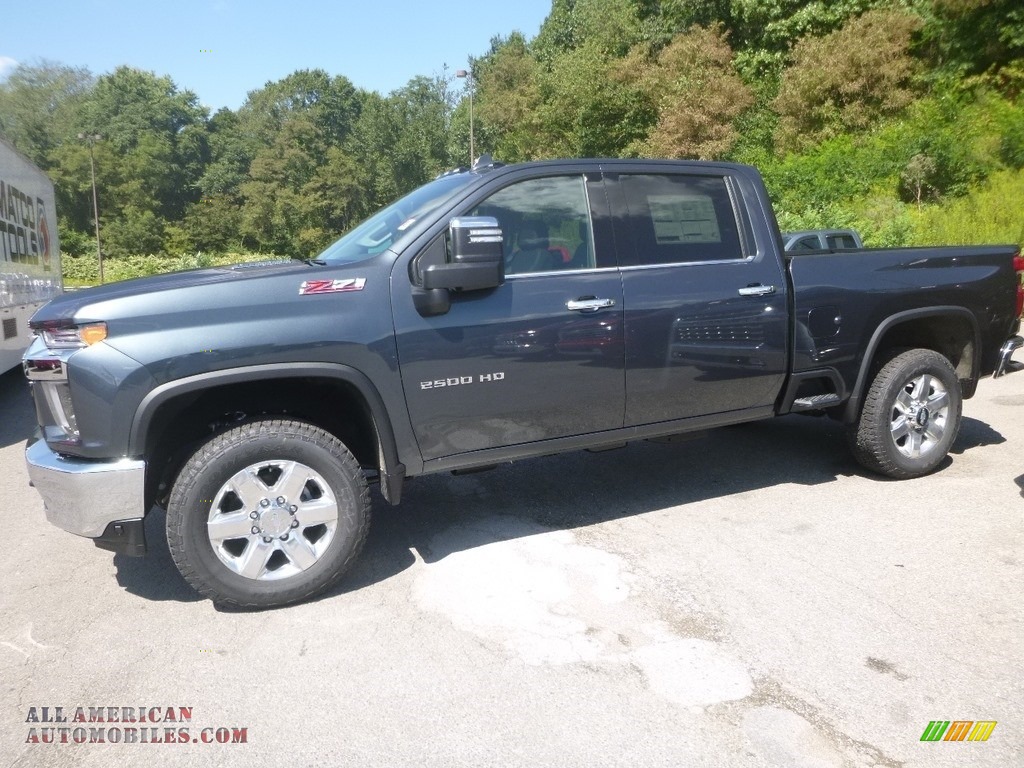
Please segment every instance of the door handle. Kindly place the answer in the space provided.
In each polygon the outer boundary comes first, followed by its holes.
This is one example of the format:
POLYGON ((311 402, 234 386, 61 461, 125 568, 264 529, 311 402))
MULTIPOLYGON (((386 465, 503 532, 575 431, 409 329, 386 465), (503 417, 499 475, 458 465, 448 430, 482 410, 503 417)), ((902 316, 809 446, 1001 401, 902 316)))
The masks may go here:
POLYGON ((569 300, 566 304, 567 309, 571 311, 588 312, 594 312, 600 309, 613 307, 616 303, 613 299, 587 297, 574 300, 569 300))
POLYGON ((765 296, 774 294, 776 289, 775 286, 755 285, 751 285, 737 290, 740 296, 765 296))

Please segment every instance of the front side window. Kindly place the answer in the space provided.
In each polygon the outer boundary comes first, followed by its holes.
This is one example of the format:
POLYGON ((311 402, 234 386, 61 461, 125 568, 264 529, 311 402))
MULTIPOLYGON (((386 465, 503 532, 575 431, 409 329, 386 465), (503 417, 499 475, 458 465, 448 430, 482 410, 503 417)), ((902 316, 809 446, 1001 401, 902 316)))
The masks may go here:
POLYGON ((742 259, 744 255, 730 195, 724 178, 711 176, 635 174, 621 176, 621 182, 625 195, 636 252, 623 255, 623 266, 652 265, 742 259))
POLYGON ((471 216, 491 216, 497 219, 504 233, 505 275, 527 274, 595 268, 595 249, 584 177, 575 175, 548 177, 517 182, 496 192, 473 209, 471 216))

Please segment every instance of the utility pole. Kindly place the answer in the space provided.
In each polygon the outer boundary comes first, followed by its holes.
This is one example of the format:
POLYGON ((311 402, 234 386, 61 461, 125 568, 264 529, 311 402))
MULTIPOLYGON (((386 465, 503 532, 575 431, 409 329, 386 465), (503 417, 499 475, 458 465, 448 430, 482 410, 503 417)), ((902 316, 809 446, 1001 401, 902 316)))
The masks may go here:
POLYGON ((473 94, 474 84, 471 72, 460 68, 456 73, 456 78, 467 78, 467 85, 469 92, 470 130, 470 160, 469 165, 472 169, 475 157, 474 136, 473 94))
POLYGON ((100 229, 98 211, 98 203, 95 172, 94 153, 93 149, 95 141, 102 139, 101 134, 92 134, 78 133, 78 139, 88 142, 90 155, 90 162, 95 231, 97 250, 99 280, 100 284, 104 284, 104 276, 103 261, 100 238, 100 229))

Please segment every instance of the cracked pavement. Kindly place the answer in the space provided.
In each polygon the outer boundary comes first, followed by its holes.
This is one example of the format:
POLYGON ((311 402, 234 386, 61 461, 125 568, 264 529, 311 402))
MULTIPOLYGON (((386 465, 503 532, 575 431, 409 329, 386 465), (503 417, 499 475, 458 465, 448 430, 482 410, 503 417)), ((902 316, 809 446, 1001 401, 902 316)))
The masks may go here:
POLYGON ((5 499, 6 552, 0 578, 0 766, 191 766, 254 764, 394 766, 770 766, 787 767, 1007 766, 1024 764, 1024 373, 980 383, 949 462, 935 475, 902 483, 869 477, 851 460, 840 427, 826 420, 796 417, 718 430, 704 438, 669 444, 639 443, 601 454, 576 453, 518 463, 479 475, 425 477, 409 482, 400 508, 388 508, 375 492, 373 528, 363 557, 341 584, 313 603, 260 613, 221 612, 189 590, 169 560, 159 509, 146 522, 151 553, 141 560, 112 555, 45 522, 40 499, 28 485, 22 455, 34 418, 20 373, 0 375, 0 487, 5 499), (246 744, 27 744, 29 707, 192 707, 192 732, 208 727, 245 727, 246 744), (930 720, 998 720, 987 742, 920 742, 930 720))

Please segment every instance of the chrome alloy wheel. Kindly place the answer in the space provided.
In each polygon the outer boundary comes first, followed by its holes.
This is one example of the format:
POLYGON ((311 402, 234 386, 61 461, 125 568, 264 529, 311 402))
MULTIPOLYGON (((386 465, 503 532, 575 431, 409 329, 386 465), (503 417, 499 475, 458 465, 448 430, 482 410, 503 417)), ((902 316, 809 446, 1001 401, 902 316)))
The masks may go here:
POLYGON ((213 498, 207 522, 207 534, 214 551, 222 563, 239 575, 253 580, 276 580, 291 577, 308 569, 316 563, 331 544, 338 524, 338 503, 327 482, 318 472, 300 462, 271 460, 249 465, 228 479, 213 498))
POLYGON ((949 416, 950 398, 943 384, 937 377, 927 374, 923 374, 906 382, 902 390, 896 398, 892 409, 890 429, 893 440, 900 453, 909 458, 917 458, 925 455, 934 449, 945 433, 949 416))

